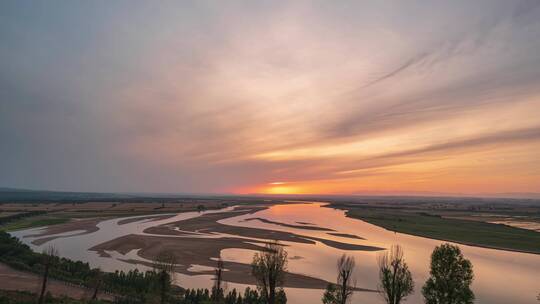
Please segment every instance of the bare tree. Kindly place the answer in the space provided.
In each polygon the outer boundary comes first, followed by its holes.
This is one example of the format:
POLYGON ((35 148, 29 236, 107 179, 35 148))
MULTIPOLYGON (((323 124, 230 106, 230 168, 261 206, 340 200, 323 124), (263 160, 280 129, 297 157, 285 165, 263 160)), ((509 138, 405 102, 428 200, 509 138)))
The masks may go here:
POLYGON ((99 268, 98 268, 92 271, 93 275, 92 281, 93 289, 93 290, 91 298, 91 301, 93 301, 97 300, 98 294, 101 287, 101 285, 103 281, 103 274, 99 268))
POLYGON ((153 267, 155 272, 157 273, 158 285, 160 297, 160 303, 163 304, 167 302, 168 294, 171 285, 174 280, 173 273, 174 275, 174 268, 176 265, 176 260, 175 256, 171 252, 163 251, 158 254, 155 259, 153 267))
POLYGON ((385 253, 379 256, 379 276, 380 280, 379 287, 379 292, 388 304, 400 304, 409 295, 414 291, 414 284, 411 273, 408 268, 403 256, 403 251, 400 245, 394 245, 385 253))
POLYGON ((337 284, 329 284, 323 296, 322 300, 324 304, 343 304, 347 303, 350 299, 353 293, 356 283, 353 278, 353 273, 355 266, 355 262, 354 257, 343 254, 338 260, 337 265, 338 275, 337 280, 337 284))
POLYGON ((38 302, 39 304, 43 304, 44 302, 47 285, 50 268, 53 267, 53 266, 57 259, 58 253, 57 249, 53 246, 50 246, 42 252, 42 257, 44 269, 42 280, 42 284, 39 298, 38 302))
POLYGON ((276 304, 276 289, 283 286, 284 278, 287 265, 287 253, 279 242, 275 241, 267 244, 264 250, 254 255, 252 263, 252 274, 257 281, 257 285, 260 292, 268 304, 276 304))
POLYGON ((340 287, 340 296, 341 300, 340 304, 345 304, 349 300, 354 290, 356 283, 353 279, 352 275, 355 267, 355 262, 354 257, 343 254, 339 260, 337 264, 338 272, 338 278, 337 283, 340 287))
POLYGON ((223 277, 224 263, 223 261, 220 257, 217 262, 217 266, 215 269, 214 285, 212 289, 212 293, 211 297, 212 299, 215 303, 219 303, 224 296, 223 277))

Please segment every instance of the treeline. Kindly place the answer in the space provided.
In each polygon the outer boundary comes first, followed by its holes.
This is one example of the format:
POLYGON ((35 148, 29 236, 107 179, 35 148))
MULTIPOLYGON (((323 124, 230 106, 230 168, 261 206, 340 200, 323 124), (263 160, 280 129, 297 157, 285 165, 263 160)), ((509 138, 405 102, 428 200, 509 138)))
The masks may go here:
MULTIPOLYGON (((217 293, 214 287, 211 292, 207 289, 187 289, 179 299, 174 303, 183 304, 210 304, 214 303, 231 304, 263 304, 267 303, 264 297, 255 289, 247 287, 243 293, 234 289, 226 293, 221 295, 217 293)), ((277 292, 276 304, 284 304, 287 302, 285 293, 282 289, 277 292)))

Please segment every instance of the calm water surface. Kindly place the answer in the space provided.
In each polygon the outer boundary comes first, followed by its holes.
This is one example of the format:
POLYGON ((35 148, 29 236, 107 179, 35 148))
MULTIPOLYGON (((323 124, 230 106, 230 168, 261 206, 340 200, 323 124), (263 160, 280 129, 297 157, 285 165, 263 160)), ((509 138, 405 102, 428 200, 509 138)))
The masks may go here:
MULTIPOLYGON (((346 243, 362 244, 388 248, 393 244, 400 244, 405 252, 405 257, 416 283, 415 294, 409 297, 407 303, 423 303, 420 292, 421 287, 427 278, 431 251, 442 241, 434 240, 391 232, 359 220, 347 218, 343 211, 324 207, 318 203, 276 205, 253 214, 228 218, 219 222, 228 225, 276 230, 329 239, 346 243), (327 232, 292 228, 255 221, 243 221, 253 217, 258 217, 281 223, 295 224, 305 222, 332 229, 336 232, 352 234, 365 238, 365 241, 329 235, 327 232)), ((504 251, 460 245, 464 254, 474 264, 475 280, 473 286, 477 299, 476 304, 536 303, 536 296, 540 291, 540 255, 504 251)), ((29 243, 34 239, 26 236, 36 233, 39 229, 22 230, 12 233, 37 251, 52 243, 58 248, 62 256, 89 262, 94 267, 98 266, 107 271, 119 269, 127 270, 137 268, 142 270, 146 267, 129 264, 118 260, 120 258, 128 258, 141 259, 135 250, 124 256, 116 252, 110 252, 111 258, 100 257, 94 252, 86 250, 103 242, 128 234, 142 234, 143 230, 149 227, 199 216, 204 213, 190 212, 179 214, 169 219, 153 221, 147 219, 118 226, 119 219, 103 221, 97 226, 101 229, 94 233, 60 238, 37 247, 29 243)), ((335 263, 344 252, 355 257, 357 266, 355 276, 358 287, 377 289, 377 256, 382 252, 347 251, 333 248, 320 243, 314 245, 285 242, 289 256, 289 271, 308 275, 335 282, 336 276, 335 263)), ((323 290, 288 288, 287 295, 290 303, 319 303, 323 290)), ((177 283, 187 288, 211 286, 211 276, 205 275, 190 276, 177 274, 177 283)), ((254 252, 242 249, 226 249, 221 252, 222 258, 227 261, 250 263, 254 252)), ((367 292, 356 292, 352 303, 384 303, 378 294, 367 292)), ((244 285, 228 283, 228 287, 244 289, 244 285)), ((206 213, 233 211, 232 206, 218 211, 207 211, 206 213)), ((194 270, 202 266, 193 265, 194 270)))

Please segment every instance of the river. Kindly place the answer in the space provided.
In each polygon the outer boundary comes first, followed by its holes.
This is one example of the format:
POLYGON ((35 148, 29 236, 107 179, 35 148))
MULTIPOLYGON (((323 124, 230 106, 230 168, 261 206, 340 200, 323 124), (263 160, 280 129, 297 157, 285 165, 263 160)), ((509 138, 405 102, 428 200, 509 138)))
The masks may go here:
MULTIPOLYGON (((405 303, 423 303, 420 290, 428 276, 430 256, 435 246, 440 245, 442 241, 391 232, 363 221, 346 217, 344 211, 326 207, 321 203, 300 203, 298 204, 279 204, 253 214, 242 215, 228 218, 219 222, 227 225, 249 227, 283 231, 342 242, 388 248, 393 244, 401 245, 415 282, 415 291, 405 303), (312 224, 333 230, 337 233, 356 235, 365 239, 355 239, 348 237, 331 235, 326 231, 302 229, 254 220, 244 221, 249 218, 260 218, 265 220, 293 225, 307 225, 312 224)), ((540 255, 459 245, 466 258, 470 259, 474 267, 475 280, 472 286, 479 304, 535 303, 540 289, 540 255)), ((123 262, 118 259, 132 258, 142 260, 134 250, 126 255, 110 251, 111 257, 101 257, 96 253, 87 249, 102 243, 129 234, 143 234, 143 230, 150 227, 196 217, 206 213, 230 211, 235 207, 212 211, 180 213, 170 218, 154 221, 142 216, 141 220, 118 226, 119 219, 104 220, 98 224, 99 231, 87 234, 73 232, 39 246, 30 243, 34 238, 28 236, 36 233, 41 228, 16 231, 12 233, 38 251, 51 244, 57 248, 62 256, 87 262, 106 271, 120 269, 125 270, 144 267, 123 262)), ((336 281, 336 261, 344 253, 354 256, 356 261, 355 278, 357 287, 376 289, 378 280, 377 258, 381 251, 354 251, 337 249, 318 242, 311 244, 284 242, 289 257, 288 266, 289 271, 332 281, 336 281)), ((289 303, 319 303, 324 290, 294 288, 286 288, 289 303)), ((175 281, 183 287, 211 287, 211 277, 207 275, 190 276, 178 273, 175 281)), ((254 251, 241 249, 226 249, 220 253, 223 260, 250 264, 254 251)), ((383 303, 382 298, 375 292, 355 292, 353 303, 383 303)), ((244 289, 244 285, 228 283, 228 289, 235 288, 244 289)))

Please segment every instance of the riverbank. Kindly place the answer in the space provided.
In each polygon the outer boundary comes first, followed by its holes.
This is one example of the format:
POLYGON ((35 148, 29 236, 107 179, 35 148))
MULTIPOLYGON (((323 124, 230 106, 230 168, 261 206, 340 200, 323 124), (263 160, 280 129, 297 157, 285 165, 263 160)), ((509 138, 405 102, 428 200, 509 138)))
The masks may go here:
POLYGON ((347 217, 359 219, 386 229, 390 231, 439 240, 448 241, 467 245, 502 250, 536 254, 540 254, 540 233, 535 231, 517 228, 501 224, 497 224, 476 220, 471 220, 442 215, 437 212, 422 210, 414 210, 395 208, 389 209, 374 208, 365 206, 359 207, 349 206, 345 208, 347 217))
MULTIPOLYGON (((33 273, 17 270, 12 268, 0 262, 0 275, 1 289, 8 291, 23 291, 32 293, 36 293, 40 290, 41 284, 41 276, 33 273)), ((49 279, 47 286, 47 290, 55 297, 67 297, 80 300, 85 299, 89 299, 92 295, 93 290, 65 282, 52 279, 49 279)), ((98 299, 111 301, 115 298, 111 295, 106 293, 98 293, 98 299)))
MULTIPOLYGON (((206 269, 212 269, 216 264, 216 260, 224 250, 237 249, 257 251, 264 250, 264 246, 267 240, 314 245, 318 242, 337 249, 360 251, 378 251, 384 249, 379 247, 340 242, 327 239, 281 231, 228 225, 219 222, 229 218, 245 215, 249 215, 267 208, 259 206, 243 206, 233 211, 209 213, 196 217, 147 228, 142 232, 146 234, 132 234, 120 237, 100 244, 89 249, 97 252, 104 257, 108 257, 110 251, 115 251, 124 255, 136 249, 138 256, 144 259, 136 259, 122 260, 125 262, 149 266, 148 261, 154 259, 161 252, 169 252, 175 255, 176 260, 184 262, 175 268, 176 272, 188 275, 207 275, 212 274, 214 270, 193 270, 192 265, 202 266, 206 269)), ((235 283, 254 285, 255 281, 251 274, 251 264, 227 261, 224 281, 235 283)), ((294 288, 324 289, 329 282, 317 278, 295 273, 287 273, 284 286, 294 288)), ((295 226, 298 229, 303 229, 311 231, 334 231, 315 226, 295 226)), ((359 291, 374 291, 370 289, 358 288, 359 291)), ((283 227, 283 223, 272 222, 276 225, 283 227)))

